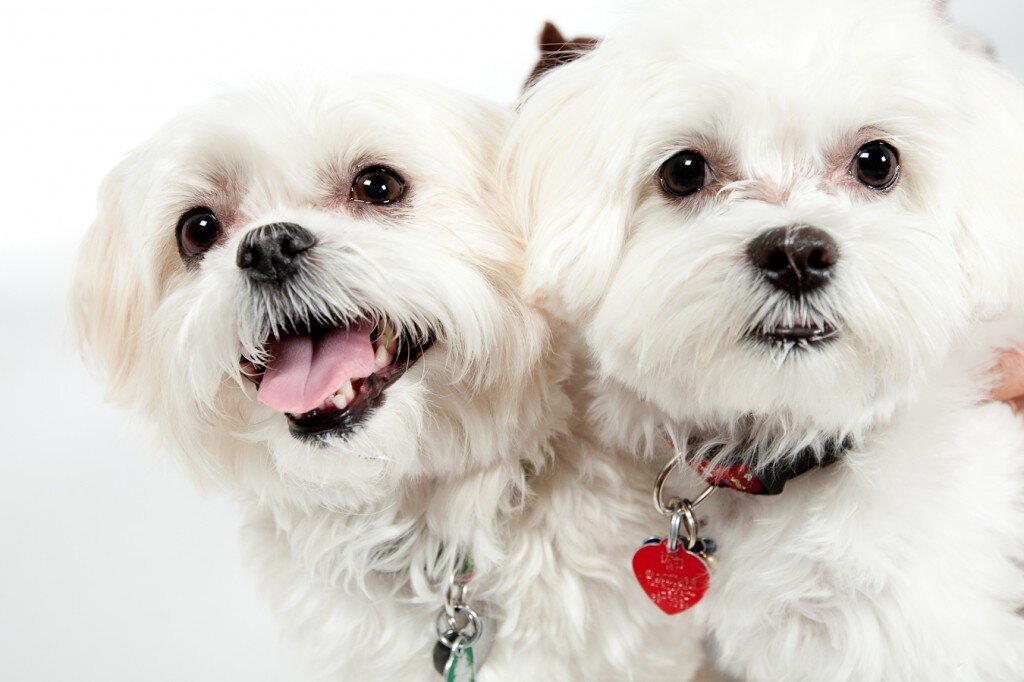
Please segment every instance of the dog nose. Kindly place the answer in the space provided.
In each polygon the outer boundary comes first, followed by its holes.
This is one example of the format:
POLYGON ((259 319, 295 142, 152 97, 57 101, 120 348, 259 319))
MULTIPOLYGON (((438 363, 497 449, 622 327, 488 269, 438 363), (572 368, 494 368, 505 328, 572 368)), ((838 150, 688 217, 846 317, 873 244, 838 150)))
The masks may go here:
POLYGON ((250 279, 261 282, 272 281, 281 282, 296 271, 301 254, 316 244, 316 238, 310 231, 296 224, 290 223, 272 223, 254 229, 244 236, 238 248, 236 263, 250 279))
POLYGON ((775 287, 795 297, 808 293, 824 285, 829 281, 838 258, 838 248, 834 240, 825 232, 815 227, 797 227, 793 228, 777 228, 766 231, 750 242, 748 249, 749 257, 765 279, 775 287))

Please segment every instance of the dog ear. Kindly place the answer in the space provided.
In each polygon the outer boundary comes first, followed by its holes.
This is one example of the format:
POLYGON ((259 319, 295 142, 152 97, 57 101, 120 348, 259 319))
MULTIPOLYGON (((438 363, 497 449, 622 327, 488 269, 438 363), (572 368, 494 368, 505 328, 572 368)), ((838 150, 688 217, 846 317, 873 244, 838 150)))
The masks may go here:
POLYGON ((615 100, 616 87, 608 87, 608 79, 616 78, 591 58, 596 52, 548 73, 538 84, 526 92, 507 140, 502 163, 516 218, 528 239, 525 290, 532 298, 562 317, 571 319, 575 313, 595 304, 603 295, 622 253, 627 225, 636 200, 627 180, 631 126, 616 123, 622 116, 623 103, 615 100), (579 126, 593 122, 585 135, 579 135, 579 126), (602 112, 599 122, 593 112, 602 112))
POLYGON ((538 39, 540 54, 539 58, 523 88, 529 88, 540 76, 557 67, 574 61, 597 45, 598 39, 586 37, 578 37, 568 41, 552 22, 546 22, 538 39))
POLYGON ((971 151, 957 174, 966 180, 958 187, 957 217, 961 227, 959 234, 960 250, 964 257, 964 268, 969 281, 968 293, 976 318, 985 319, 1009 313, 1024 319, 1024 268, 1021 264, 1021 255, 1024 251, 1024 194, 1020 189, 1020 159, 1024 157, 1024 88, 1015 77, 998 64, 984 56, 964 52, 959 77, 968 87, 962 100, 969 104, 965 114, 970 122, 968 135, 963 135, 958 141, 962 147, 971 151))
POLYGON ((82 349, 106 376, 108 397, 120 402, 132 401, 130 386, 133 373, 138 366, 146 344, 142 322, 148 311, 146 288, 140 270, 143 265, 138 254, 133 254, 125 227, 123 192, 126 160, 104 180, 99 193, 97 216, 80 246, 71 295, 71 317, 77 339, 82 349))
POLYGON ((949 0, 927 0, 932 12, 940 19, 954 27, 958 34, 961 45, 964 49, 984 56, 990 59, 998 59, 998 54, 994 45, 988 37, 980 32, 960 24, 954 20, 949 11, 949 0))

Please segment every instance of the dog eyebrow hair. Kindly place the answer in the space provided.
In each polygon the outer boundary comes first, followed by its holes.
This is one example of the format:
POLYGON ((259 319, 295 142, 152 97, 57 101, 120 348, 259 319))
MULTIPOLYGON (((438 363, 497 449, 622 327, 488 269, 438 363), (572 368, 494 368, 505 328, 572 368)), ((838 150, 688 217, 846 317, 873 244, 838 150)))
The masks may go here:
POLYGON ((897 141, 898 137, 891 134, 881 124, 867 124, 854 131, 850 131, 838 137, 836 141, 825 151, 825 159, 829 169, 841 164, 848 164, 854 152, 862 145, 877 139, 897 141))
POLYGON ((658 153, 652 164, 652 171, 656 169, 672 155, 681 151, 688 150, 698 151, 712 164, 722 166, 730 170, 735 170, 735 153, 716 136, 712 136, 701 133, 692 133, 675 136, 673 142, 658 145, 658 153))

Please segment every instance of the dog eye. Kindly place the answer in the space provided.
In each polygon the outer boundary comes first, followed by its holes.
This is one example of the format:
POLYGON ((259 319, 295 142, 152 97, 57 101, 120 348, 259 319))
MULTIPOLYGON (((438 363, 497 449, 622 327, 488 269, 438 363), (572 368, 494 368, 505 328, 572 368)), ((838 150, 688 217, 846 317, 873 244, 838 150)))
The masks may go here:
POLYGON ((354 202, 381 205, 393 203, 401 198, 405 192, 405 184, 399 175, 387 167, 378 167, 361 170, 356 176, 351 187, 350 200, 354 202))
POLYGON ((900 173, 899 156, 895 148, 883 141, 873 141, 860 148, 854 159, 851 171, 862 184, 876 190, 886 190, 890 188, 897 182, 900 173))
POLYGON ((666 161, 661 167, 659 174, 661 185, 666 192, 678 197, 684 197, 694 194, 704 188, 709 182, 712 176, 707 163, 703 156, 698 152, 687 150, 678 153, 666 161))
POLYGON ((203 254, 214 245, 222 233, 222 229, 218 219, 208 207, 197 207, 183 214, 179 220, 177 230, 179 251, 184 259, 192 260, 203 254))

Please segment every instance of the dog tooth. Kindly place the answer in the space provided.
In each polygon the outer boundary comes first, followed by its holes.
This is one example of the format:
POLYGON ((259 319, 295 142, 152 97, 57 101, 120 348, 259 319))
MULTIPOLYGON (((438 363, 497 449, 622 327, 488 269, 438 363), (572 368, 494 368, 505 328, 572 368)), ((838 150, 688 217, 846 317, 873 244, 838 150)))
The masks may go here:
POLYGON ((346 408, 348 401, 344 396, 340 395, 335 395, 330 398, 329 402, 334 405, 334 407, 340 410, 346 408))
POLYGON ((347 380, 341 388, 339 392, 345 399, 347 403, 352 401, 355 397, 355 393, 352 384, 351 380, 347 380))
POLYGON ((377 348, 375 355, 375 366, 379 369, 383 368, 390 364, 392 359, 392 354, 383 345, 377 348))

